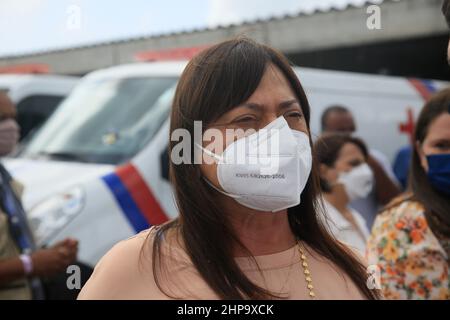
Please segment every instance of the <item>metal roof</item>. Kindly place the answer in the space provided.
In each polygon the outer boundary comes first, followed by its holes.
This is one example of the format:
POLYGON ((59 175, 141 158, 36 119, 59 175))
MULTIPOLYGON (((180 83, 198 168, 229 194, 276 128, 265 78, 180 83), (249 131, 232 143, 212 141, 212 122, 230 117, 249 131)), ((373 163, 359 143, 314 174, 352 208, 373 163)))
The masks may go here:
POLYGON ((249 20, 245 20, 239 23, 221 24, 213 27, 195 28, 177 31, 152 34, 148 35, 138 36, 121 39, 95 42, 91 44, 79 45, 67 48, 52 48, 39 50, 23 53, 8 55, 4 56, 0 56, 1 59, 13 58, 25 56, 31 56, 54 52, 65 52, 79 49, 96 47, 127 42, 140 41, 153 38, 159 38, 171 36, 224 29, 240 26, 248 26, 260 23, 297 18, 303 16, 308 16, 327 13, 335 11, 344 11, 350 9, 358 9, 373 4, 377 4, 377 5, 388 2, 393 2, 408 1, 406 0, 349 0, 341 5, 338 6, 334 5, 321 6, 319 0, 317 0, 317 5, 312 9, 302 9, 293 14, 287 13, 286 14, 270 16, 265 18, 258 18, 249 20))

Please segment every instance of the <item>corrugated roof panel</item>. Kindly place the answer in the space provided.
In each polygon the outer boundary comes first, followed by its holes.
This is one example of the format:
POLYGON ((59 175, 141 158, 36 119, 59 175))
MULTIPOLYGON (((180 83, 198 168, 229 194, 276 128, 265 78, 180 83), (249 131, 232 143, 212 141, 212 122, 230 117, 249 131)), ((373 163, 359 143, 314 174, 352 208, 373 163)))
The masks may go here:
POLYGON ((52 52, 64 52, 79 49, 88 48, 134 41, 167 36, 209 31, 220 29, 224 29, 244 25, 250 25, 258 23, 270 22, 270 21, 294 18, 305 15, 311 15, 325 13, 335 11, 343 11, 355 8, 361 8, 373 4, 380 4, 384 2, 393 2, 408 1, 406 0, 348 0, 340 5, 335 5, 321 2, 317 0, 317 5, 310 8, 302 9, 292 14, 287 13, 282 15, 274 16, 270 16, 266 18, 259 18, 248 20, 244 20, 240 23, 220 24, 214 27, 196 28, 181 30, 150 35, 146 35, 109 41, 102 41, 95 43, 65 48, 45 49, 27 53, 10 55, 1 57, 0 58, 11 58, 44 54, 52 52))

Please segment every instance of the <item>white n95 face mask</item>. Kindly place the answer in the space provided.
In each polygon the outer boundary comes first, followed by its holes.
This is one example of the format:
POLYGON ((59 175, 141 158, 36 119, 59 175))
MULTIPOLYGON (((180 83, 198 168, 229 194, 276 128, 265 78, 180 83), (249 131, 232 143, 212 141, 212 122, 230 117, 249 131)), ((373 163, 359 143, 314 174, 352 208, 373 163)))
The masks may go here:
POLYGON ((223 191, 217 188, 205 179, 216 190, 231 197, 244 206, 261 211, 274 212, 298 205, 300 201, 300 197, 309 177, 312 165, 312 158, 309 138, 305 133, 291 129, 283 116, 281 116, 259 131, 231 143, 220 156, 213 153, 200 146, 207 154, 219 160, 217 166, 217 174, 219 183, 223 191))
POLYGON ((370 167, 365 163, 354 168, 348 172, 342 173, 339 175, 338 182, 343 184, 346 192, 350 200, 351 201, 362 198, 365 198, 371 191, 373 187, 374 181, 374 176, 372 171, 370 167))

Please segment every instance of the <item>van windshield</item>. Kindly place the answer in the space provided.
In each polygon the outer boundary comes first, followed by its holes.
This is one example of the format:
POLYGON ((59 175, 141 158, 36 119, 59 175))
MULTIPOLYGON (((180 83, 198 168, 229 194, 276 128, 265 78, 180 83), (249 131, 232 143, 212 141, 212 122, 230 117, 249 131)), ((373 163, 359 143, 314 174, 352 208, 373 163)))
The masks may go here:
POLYGON ((125 162, 134 156, 151 140, 168 116, 177 78, 138 77, 122 79, 86 80, 77 87, 26 145, 20 156, 36 158, 41 157, 47 157, 61 160, 97 163, 116 164, 125 162))

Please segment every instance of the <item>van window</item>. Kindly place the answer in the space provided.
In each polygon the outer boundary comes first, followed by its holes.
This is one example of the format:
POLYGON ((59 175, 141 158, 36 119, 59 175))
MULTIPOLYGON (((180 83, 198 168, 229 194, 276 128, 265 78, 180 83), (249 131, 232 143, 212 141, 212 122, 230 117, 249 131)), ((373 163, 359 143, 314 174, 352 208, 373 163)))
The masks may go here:
POLYGON ((29 142, 21 152, 21 156, 32 157, 48 157, 61 160, 97 163, 116 164, 126 162, 136 154, 151 140, 168 116, 177 78, 161 77, 135 77, 137 78, 90 80, 85 80, 72 92, 34 137, 29 142))
POLYGON ((64 97, 55 95, 32 95, 34 96, 29 96, 23 99, 17 103, 17 121, 20 126, 21 130, 21 140, 25 138, 32 130, 41 126, 48 118, 54 111, 59 103, 61 102, 64 97))

